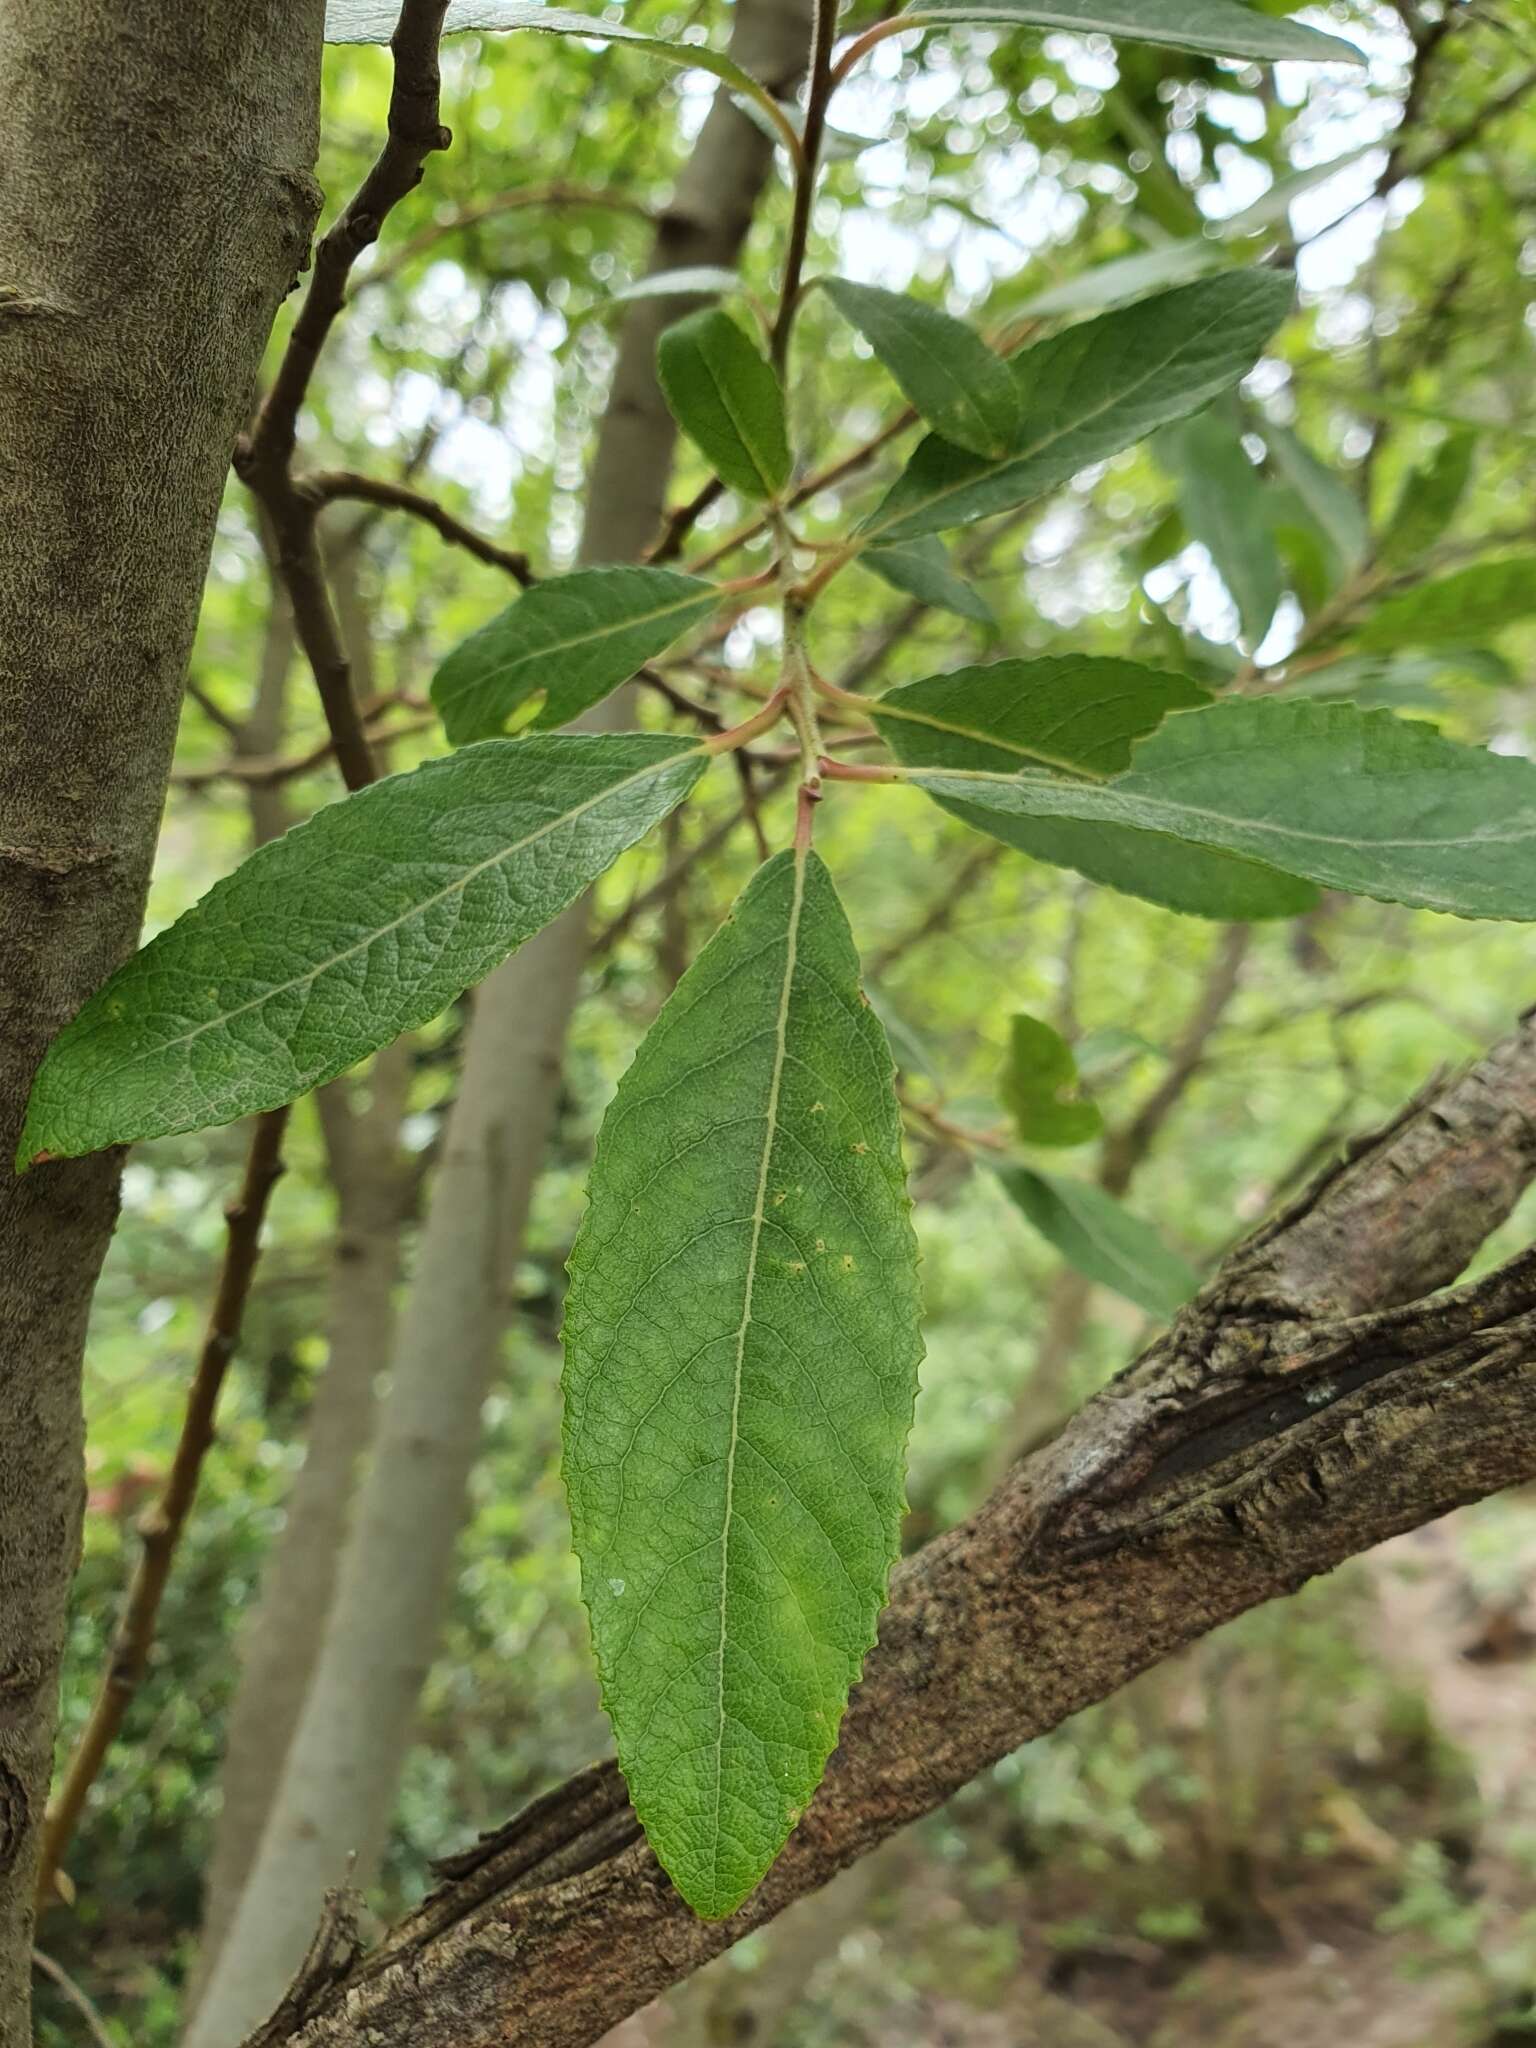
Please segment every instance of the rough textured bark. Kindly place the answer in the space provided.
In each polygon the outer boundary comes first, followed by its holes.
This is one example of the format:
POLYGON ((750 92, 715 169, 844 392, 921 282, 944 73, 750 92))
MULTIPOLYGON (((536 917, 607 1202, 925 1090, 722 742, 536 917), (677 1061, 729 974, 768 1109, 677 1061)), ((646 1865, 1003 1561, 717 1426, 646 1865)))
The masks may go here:
POLYGON ((1474 1068, 1418 1103, 1235 1252, 1164 1338, 1074 1417, 1057 1441, 1018 1466, 979 1513, 904 1564, 825 1783, 765 1883, 738 1915, 713 1925, 695 1921, 648 1852, 611 1763, 584 1772, 446 1867, 444 1887, 365 1958, 340 1945, 249 2048, 579 2048, 943 1799, 993 1761, 1233 1617, 1401 1530, 1536 1473, 1536 1252, 1527 1252, 1479 1283, 1442 1294, 1536 1173, 1536 1021, 1529 1019, 1474 1068))
MULTIPOLYGON (((509 1287, 557 1098, 565 1039, 589 948, 587 907, 579 905, 534 939, 478 990, 466 1041, 464 1082, 450 1117, 406 1311, 393 1352, 390 1388, 336 1585, 330 1622, 259 1851, 188 2037, 188 2048, 223 2048, 271 2006, 304 1953, 325 1888, 343 1877, 350 1851, 361 1882, 371 1876, 384 1841, 460 1526, 484 1401, 509 1317, 509 1287)), ((676 302, 637 300, 627 320, 593 463, 581 557, 587 562, 634 559, 661 525, 676 432, 653 375, 656 335, 679 310, 676 302)), ((657 231, 652 269, 735 262, 772 161, 772 145, 725 95, 718 96, 657 231)), ((742 0, 731 47, 738 63, 783 90, 802 66, 810 32, 808 0, 742 0)), ((593 723, 624 722, 621 698, 603 706, 593 723)))
POLYGON ((0 1101, 0 1332, 0 2044, 27 2041, 31 1892, 49 1766, 65 1597, 76 1554, 83 1494, 79 1370, 88 1302, 116 1211, 116 1158, 40 1167, 17 1181, 8 1168, 30 1079, 46 1043, 131 947, 142 912, 185 672, 223 481, 273 313, 303 260, 315 214, 321 0, 254 0, 239 9, 129 10, 102 0, 37 0, 0 21, 0 476, 7 515, 0 595, 0 1101))

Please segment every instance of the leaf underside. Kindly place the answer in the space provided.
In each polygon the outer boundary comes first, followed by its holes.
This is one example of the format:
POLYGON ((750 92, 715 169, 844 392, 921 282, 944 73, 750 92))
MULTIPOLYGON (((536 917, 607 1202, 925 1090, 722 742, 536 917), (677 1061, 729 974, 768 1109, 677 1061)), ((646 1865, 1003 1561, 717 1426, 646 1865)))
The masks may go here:
POLYGON ((1213 55, 1266 61, 1325 61, 1361 63, 1364 57, 1356 46, 1294 20, 1267 15, 1234 0, 917 0, 908 11, 915 20, 935 24, 956 21, 1098 33, 1124 40, 1154 43, 1213 55))
POLYGON ((709 760, 696 742, 634 734, 489 741, 343 798, 260 850, 119 970, 54 1041, 34 1085, 17 1162, 86 1153, 116 1143, 201 1129, 291 1101, 437 1013, 572 902, 616 857, 656 825, 691 789, 709 760))
POLYGON ((586 1218, 571 1257, 565 1340, 565 1477, 605 1701, 633 1803, 660 1860, 695 1912, 712 1919, 733 1911, 762 1878, 818 1784, 875 1627, 898 1544, 904 1454, 920 1356, 916 1267, 888 1045, 860 990, 852 939, 823 863, 785 853, 765 864, 678 988, 623 1079, 598 1141, 586 1218))
MULTIPOLYGON (((978 665, 898 687, 870 705, 870 715, 895 757, 907 765, 1000 773, 1041 765, 1105 776, 1129 767, 1133 742, 1154 730, 1168 713, 1208 704, 1208 694, 1188 680, 1112 658, 1070 656, 978 665)), ((930 789, 950 814, 1033 858, 1071 869, 1090 879, 1182 913, 1221 919, 1262 919, 1298 914, 1317 900, 1313 886, 1258 862, 1103 818, 1090 822, 982 807, 930 789)))
POLYGON ((1345 705, 1268 700, 1228 701, 1172 716, 1136 748, 1130 770, 1102 784, 1075 783, 1031 771, 1011 776, 928 771, 912 778, 936 798, 997 819, 1072 818, 1091 828, 1126 825, 1243 855, 1328 888, 1470 917, 1536 920, 1536 765, 1448 741, 1428 726, 1345 705))

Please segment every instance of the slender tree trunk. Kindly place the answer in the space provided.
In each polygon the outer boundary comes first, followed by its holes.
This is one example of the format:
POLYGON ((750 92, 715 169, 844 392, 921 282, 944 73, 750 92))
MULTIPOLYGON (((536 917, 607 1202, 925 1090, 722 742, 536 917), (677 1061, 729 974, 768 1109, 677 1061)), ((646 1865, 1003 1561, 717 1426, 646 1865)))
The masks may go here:
POLYGON ((237 9, 126 8, 112 0, 33 0, 0 13, 0 490, 6 517, 0 596, 0 1147, 0 1334, 0 2044, 29 2042, 29 1964, 37 1837, 47 1791, 66 1595, 76 1557, 83 1495, 79 1369, 89 1300, 116 1211, 117 1158, 39 1167, 18 1181, 8 1167, 31 1077, 46 1043, 134 943, 155 843, 185 671, 225 473, 274 311, 303 260, 314 215, 321 23, 320 0, 255 0, 237 9))
MULTIPOLYGON (((360 1470, 374 1436, 380 1382, 391 1348, 404 1233, 415 1203, 418 1170, 399 1145, 416 1042, 408 1036, 381 1050, 362 1080, 346 1076, 319 1090, 315 1098, 338 1212, 330 1249, 324 1318, 327 1357, 306 1420, 304 1457, 263 1570, 259 1598, 239 1637, 240 1678, 226 1724, 218 1820, 206 1872, 199 1945, 184 2007, 194 2012, 248 1877, 322 1641, 360 1470)), ((283 688, 295 646, 291 607, 276 578, 252 710, 235 739, 236 753, 272 758, 282 750, 283 688)), ((325 558, 359 703, 375 695, 372 633, 358 573, 361 532, 355 528, 328 536, 325 558)), ((259 844, 288 825, 284 787, 255 784, 250 799, 253 839, 259 844)))
POLYGON ((390 1354, 405 1228, 413 1202, 414 1171, 397 1144, 410 1068, 411 1042, 403 1039, 377 1056, 370 1071, 370 1100, 365 1110, 352 1107, 350 1082, 334 1082, 317 1097, 339 1214, 330 1256, 325 1317, 327 1356, 307 1418, 305 1454, 262 1577, 260 1599, 240 1637, 240 1680, 228 1721, 220 1782, 220 1815, 207 1871, 197 1973, 189 1992, 189 2010, 194 2008, 228 1930, 250 1870, 323 1639, 361 1467, 373 1438, 378 1404, 376 1388, 390 1354))
MULTIPOLYGON (((326 1635, 259 1851, 188 2035, 188 2048, 224 2048, 273 2006, 305 1953, 325 1890, 345 1876, 349 1854, 362 1882, 374 1872, 385 1838, 466 1503, 482 1408, 507 1325, 513 1272, 556 1103, 564 1044, 588 953, 588 910, 579 904, 530 942, 478 991, 467 1039, 463 1083, 449 1120, 410 1295, 393 1352, 390 1387, 336 1585, 326 1635)), ((654 379, 655 339, 680 308, 671 300, 636 301, 627 320, 593 465, 581 555, 586 562, 634 559, 655 536, 663 515, 676 431, 654 379)), ((712 109, 657 234, 651 269, 735 262, 773 159, 770 142, 722 93, 712 109)), ((742 0, 731 48, 739 63, 782 90, 796 79, 809 46, 808 0, 742 0)), ((591 724, 628 722, 621 700, 609 702, 591 724)))

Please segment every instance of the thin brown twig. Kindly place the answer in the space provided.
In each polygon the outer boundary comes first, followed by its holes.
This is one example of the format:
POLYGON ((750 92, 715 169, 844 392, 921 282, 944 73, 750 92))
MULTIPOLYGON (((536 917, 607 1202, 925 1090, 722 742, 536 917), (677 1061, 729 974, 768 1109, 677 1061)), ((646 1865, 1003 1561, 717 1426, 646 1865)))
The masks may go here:
POLYGON ((325 580, 315 527, 319 508, 291 475, 298 419, 319 354, 344 303, 351 269, 361 252, 377 240, 386 216, 420 181, 427 156, 450 145, 451 133, 441 124, 438 43, 448 0, 405 0, 391 43, 395 67, 384 146, 360 187, 317 246, 312 280, 277 373, 249 436, 236 451, 235 466, 271 521, 279 571, 289 592, 297 632, 316 679, 344 781, 354 791, 374 779, 374 765, 352 696, 350 666, 325 580))
POLYGON ((217 1402, 238 1339, 259 1253, 260 1235, 272 1189, 283 1170, 281 1154, 287 1107, 267 1112, 257 1120, 240 1190, 226 1209, 227 1248, 173 1459, 158 1501, 138 1522, 141 1551, 95 1703, 45 1820, 38 1884, 39 1912, 53 1899, 56 1876, 89 1794, 148 1667, 158 1614, 174 1554, 194 1499, 205 1454, 211 1444, 217 1402))
POLYGON ((61 1965, 34 1946, 31 1957, 33 1967, 52 1982, 62 1995, 80 2014, 94 2042, 101 2048, 116 2048, 97 2008, 80 1986, 61 1965))
POLYGON ((477 531, 430 496, 405 484, 346 470, 311 471, 295 481, 295 491, 319 507, 341 501, 354 501, 405 512, 432 527, 443 539, 486 564, 503 570, 525 589, 537 580, 524 552, 506 548, 477 531))
MULTIPOLYGON (((323 765, 335 752, 334 741, 329 737, 299 755, 284 757, 251 757, 227 759, 210 768, 173 771, 172 782, 177 787, 200 791, 225 782, 256 788, 277 786, 300 777, 323 765)), ((370 746, 384 749, 436 727, 435 715, 424 715, 369 733, 370 746)))

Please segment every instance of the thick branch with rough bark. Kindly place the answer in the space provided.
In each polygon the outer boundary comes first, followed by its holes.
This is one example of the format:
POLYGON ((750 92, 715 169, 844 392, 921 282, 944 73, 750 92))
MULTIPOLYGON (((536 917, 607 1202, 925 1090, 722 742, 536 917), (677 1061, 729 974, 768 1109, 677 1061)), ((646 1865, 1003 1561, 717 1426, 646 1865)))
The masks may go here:
POLYGON ((763 1885, 738 1915, 713 1925, 694 1920, 644 1845, 613 1764, 589 1769, 445 1867, 446 1884, 365 1958, 329 1931, 325 1963, 249 2048, 578 2048, 946 1798, 991 1763, 1230 1619, 1395 1534, 1536 1472, 1536 1253, 1527 1253, 1474 1285, 1443 1293, 1536 1174, 1536 1016, 1470 1070, 1423 1097, 1233 1253, 1169 1332, 1122 1376, 1084 1406, 1053 1443, 1016 1467, 979 1513, 904 1564, 825 1783, 763 1885))

